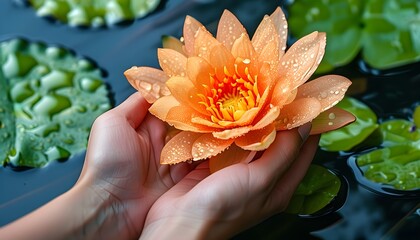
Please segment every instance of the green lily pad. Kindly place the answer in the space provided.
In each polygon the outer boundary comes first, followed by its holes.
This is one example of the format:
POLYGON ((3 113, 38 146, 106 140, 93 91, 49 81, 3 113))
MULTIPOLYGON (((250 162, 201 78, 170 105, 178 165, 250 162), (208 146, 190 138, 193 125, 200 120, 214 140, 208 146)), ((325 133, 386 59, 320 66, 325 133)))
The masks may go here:
MULTIPOLYGON (((394 120, 390 120, 385 122, 380 125, 380 128, 384 143, 382 144, 385 146, 390 146, 399 144, 410 143, 420 140, 420 129, 416 129, 416 128, 413 122, 402 119, 396 119, 394 120)), ((420 144, 419 147, 420 149, 420 144)))
POLYGON ((321 31, 327 33, 327 41, 326 52, 323 60, 317 70, 318 73, 330 71, 335 67, 344 65, 350 62, 356 56, 360 49, 362 36, 362 32, 359 26, 362 13, 363 1, 359 0, 318 1, 306 0, 297 0, 289 7, 290 13, 289 22, 291 34, 299 38, 314 31, 321 31))
POLYGON ((160 0, 88 0, 84 1, 64 0, 28 0, 31 5, 35 8, 38 16, 51 16, 72 26, 86 26, 97 27, 105 25, 112 25, 124 21, 143 17, 156 9, 160 2, 160 0))
POLYGON ((420 7, 417 0, 333 0, 322 1, 296 0, 290 7, 289 25, 294 36, 301 37, 313 31, 323 31, 327 33, 327 44, 325 56, 317 72, 319 73, 329 71, 336 67, 346 65, 355 58, 361 49, 363 58, 370 66, 379 69, 386 69, 420 60, 420 7))
POLYGON ((375 68, 384 69, 393 67, 420 60, 420 6, 417 0, 385 0, 371 0, 366 3, 364 17, 364 21, 363 58, 368 64, 375 68))
POLYGON ((309 169, 302 181, 297 188, 295 192, 290 201, 289 205, 286 210, 286 212, 290 213, 303 215, 307 215, 315 213, 323 208, 329 204, 337 195, 341 186, 341 182, 339 178, 333 173, 329 170, 321 166, 315 165, 312 164, 309 169))
POLYGON ((378 127, 376 114, 366 105, 359 101, 354 98, 346 97, 336 105, 336 106, 345 110, 351 113, 356 116, 356 121, 349 125, 339 129, 329 132, 325 133, 321 135, 320 144, 319 142, 320 147, 327 151, 348 151, 357 145, 361 143, 371 135, 378 127))
POLYGON ((420 188, 420 129, 416 129, 413 123, 409 121, 401 119, 387 121, 381 124, 380 128, 384 141, 382 145, 383 148, 375 150, 357 157, 357 164, 362 169, 364 177, 371 181, 392 186, 396 189, 401 190, 411 190, 420 188))
POLYGON ((416 107, 414 111, 413 117, 413 121, 416 127, 419 128, 420 128, 420 105, 416 107))
POLYGON ((51 161, 68 158, 72 154, 82 151, 86 148, 87 140, 91 125, 96 117, 110 108, 110 102, 108 98, 108 92, 102 78, 101 71, 89 60, 77 57, 70 51, 60 47, 50 46, 40 43, 32 43, 22 39, 15 39, 0 43, 0 64, 1 68, 0 81, 0 102, 1 108, 0 115, 2 120, 0 132, 2 138, 0 156, 0 164, 11 164, 15 166, 40 167, 51 161))

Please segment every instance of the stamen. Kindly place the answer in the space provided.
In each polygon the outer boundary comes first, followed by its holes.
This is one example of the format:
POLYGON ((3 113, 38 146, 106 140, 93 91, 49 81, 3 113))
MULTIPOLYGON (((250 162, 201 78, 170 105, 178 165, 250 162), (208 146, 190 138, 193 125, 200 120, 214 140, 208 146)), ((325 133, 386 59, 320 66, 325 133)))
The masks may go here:
MULTIPOLYGON (((259 105, 259 102, 261 97, 258 88, 258 76, 251 77, 248 65, 240 70, 239 65, 234 64, 234 73, 229 72, 227 66, 223 66, 224 77, 216 74, 210 75, 209 84, 211 85, 202 84, 205 94, 197 94, 200 100, 199 104, 204 106, 206 110, 211 116, 212 121, 222 126, 229 126, 234 121, 238 121, 245 113, 247 111, 259 105)), ((245 59, 241 61, 245 64, 251 64, 251 59, 245 59)))

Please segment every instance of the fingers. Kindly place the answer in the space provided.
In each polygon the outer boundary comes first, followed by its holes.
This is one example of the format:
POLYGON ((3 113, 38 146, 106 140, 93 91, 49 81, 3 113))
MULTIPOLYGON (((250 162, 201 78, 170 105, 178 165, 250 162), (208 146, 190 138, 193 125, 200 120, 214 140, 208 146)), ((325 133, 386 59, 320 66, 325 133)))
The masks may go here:
POLYGON ((301 147, 303 143, 306 139, 309 134, 311 125, 310 124, 306 124, 298 129, 294 129, 286 131, 281 131, 277 132, 276 140, 272 143, 270 147, 265 151, 261 158, 251 163, 250 162, 251 168, 250 168, 252 175, 260 181, 262 177, 268 180, 272 179, 276 179, 284 173, 288 169, 290 165, 297 157, 301 147))
POLYGON ((271 199, 272 208, 277 209, 283 210, 288 204, 288 202, 292 196, 300 182, 301 182, 307 171, 318 148, 319 139, 319 135, 316 135, 309 137, 302 147, 297 158, 290 167, 280 179, 280 180, 275 187, 270 197, 271 199))
POLYGON ((124 116, 132 127, 135 129, 138 127, 145 117, 147 115, 150 104, 142 97, 140 93, 137 92, 133 94, 118 106, 113 109, 112 112, 124 116))

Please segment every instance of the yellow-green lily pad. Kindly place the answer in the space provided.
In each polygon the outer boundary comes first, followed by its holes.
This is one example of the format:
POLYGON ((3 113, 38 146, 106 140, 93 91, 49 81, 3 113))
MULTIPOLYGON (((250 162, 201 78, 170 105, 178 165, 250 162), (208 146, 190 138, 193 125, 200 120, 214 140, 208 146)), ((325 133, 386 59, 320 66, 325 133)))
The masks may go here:
POLYGON ((366 105, 360 101, 354 98, 346 97, 336 105, 336 106, 345 110, 351 113, 356 117, 356 121, 349 125, 339 129, 329 132, 325 133, 321 135, 320 144, 319 142, 320 147, 327 151, 349 151, 354 147, 361 143, 371 135, 378 127, 376 114, 366 105))
POLYGON ((38 42, 34 43, 21 39, 13 39, 0 43, 0 107, 1 125, 0 132, 2 139, 0 150, 0 163, 14 166, 41 167, 51 161, 64 159, 85 149, 91 125, 96 117, 111 107, 106 86, 103 81, 101 71, 90 60, 75 56, 71 51, 61 47, 51 46, 38 42))
POLYGON ((65 0, 28 0, 31 5, 36 9, 37 15, 42 16, 50 16, 62 22, 67 23, 72 26, 86 26, 97 27, 107 25, 112 25, 120 22, 143 17, 153 11, 158 7, 160 0, 87 0, 83 1, 65 0))
POLYGON ((341 183, 340 178, 329 170, 321 166, 312 164, 308 170, 305 176, 297 188, 289 203, 289 206, 287 207, 286 212, 295 214, 304 215, 308 215, 313 214, 322 209, 330 203, 337 195, 340 189, 341 183))
POLYGON ((401 119, 397 119, 384 122, 380 126, 380 130, 384 140, 381 148, 358 156, 356 162, 361 169, 365 178, 373 182, 384 184, 392 187, 398 190, 411 190, 420 189, 420 129, 414 127, 413 123, 409 121, 401 119))

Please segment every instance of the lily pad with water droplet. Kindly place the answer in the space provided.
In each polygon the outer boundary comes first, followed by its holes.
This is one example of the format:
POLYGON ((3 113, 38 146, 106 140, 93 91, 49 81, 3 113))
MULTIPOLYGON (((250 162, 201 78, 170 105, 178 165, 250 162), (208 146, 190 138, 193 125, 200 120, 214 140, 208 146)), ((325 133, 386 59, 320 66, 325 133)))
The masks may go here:
POLYGON ((341 183, 339 177, 324 167, 312 164, 309 169, 302 181, 297 188, 285 212, 303 215, 307 215, 315 213, 322 209, 330 203, 337 195, 340 189, 341 183))
POLYGON ((322 134, 319 145, 325 150, 330 151, 346 151, 350 150, 354 147, 361 143, 371 135, 378 127, 376 114, 366 105, 358 100, 350 97, 346 97, 341 101, 336 106, 345 110, 351 113, 356 117, 356 121, 349 125, 334 131, 329 132, 322 134))
POLYGON ((160 2, 160 0, 92 0, 83 1, 62 0, 27 0, 36 10, 38 16, 50 16, 62 22, 65 22, 72 26, 84 26, 99 27, 105 25, 112 25, 120 22, 143 17, 156 9, 160 2))
POLYGON ((1 95, 0 99, 2 122, 5 127, 0 129, 0 133, 4 140, 1 144, 0 163, 16 166, 41 167, 51 161, 64 159, 85 149, 91 125, 96 117, 110 108, 110 102, 108 98, 108 92, 102 78, 102 72, 89 60, 75 56, 72 52, 61 47, 49 46, 42 43, 35 43, 20 39, 14 39, 0 43, 0 63, 1 67, 0 86, 1 95))
POLYGON ((324 1, 296 0, 290 7, 290 14, 289 23, 293 36, 301 37, 313 31, 323 31, 327 33, 327 42, 326 53, 318 71, 319 73, 329 71, 336 67, 350 63, 357 55, 361 49, 363 58, 370 66, 379 69, 387 69, 420 60, 420 6, 417 0, 346 0, 324 1))
POLYGON ((384 122, 380 126, 380 130, 383 137, 384 141, 380 148, 357 157, 357 164, 363 172, 364 177, 371 181, 388 185, 400 190, 411 190, 420 188, 420 129, 414 127, 413 123, 409 121, 401 119, 397 119, 384 122))
POLYGON ((0 163, 5 159, 14 146, 14 143, 8 139, 15 139, 15 120, 13 116, 13 106, 8 96, 7 85, 4 77, 1 70, 0 68, 0 163))

